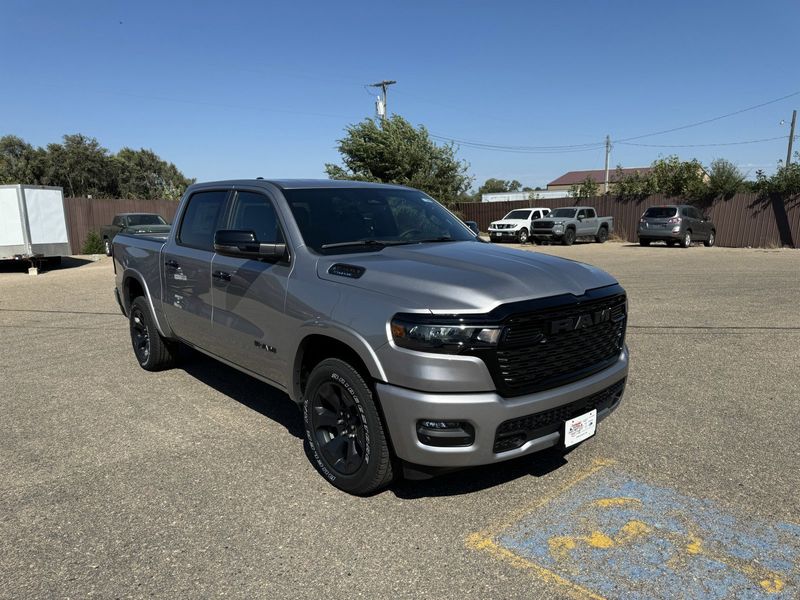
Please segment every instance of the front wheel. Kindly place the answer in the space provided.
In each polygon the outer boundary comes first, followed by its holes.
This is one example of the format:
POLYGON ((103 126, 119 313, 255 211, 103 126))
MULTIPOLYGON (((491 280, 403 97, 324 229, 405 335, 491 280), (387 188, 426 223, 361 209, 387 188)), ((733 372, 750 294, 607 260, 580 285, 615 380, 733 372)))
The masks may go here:
POLYGON ((709 234, 708 240, 705 241, 704 244, 706 247, 710 247, 714 246, 715 240, 715 232, 711 231, 709 234))
POLYGON ((374 396, 361 374, 349 364, 339 359, 330 358, 322 361, 313 369, 309 377, 304 395, 303 410, 306 436, 315 467, 334 486, 350 494, 363 495, 372 493, 389 484, 393 478, 391 454, 374 396))
POLYGON ((570 246, 574 243, 576 235, 574 229, 567 229, 561 239, 562 245, 570 246))
POLYGON ((608 239, 608 229, 605 227, 601 227, 595 237, 596 243, 605 243, 608 239))
POLYGON ((142 295, 133 300, 130 311, 129 321, 131 340, 136 358, 142 368, 149 371, 158 371, 172 367, 175 361, 176 347, 175 343, 161 337, 156 326, 147 302, 142 295))
POLYGON ((518 241, 521 245, 522 244, 526 243, 528 240, 529 234, 527 229, 523 227, 518 234, 518 241))

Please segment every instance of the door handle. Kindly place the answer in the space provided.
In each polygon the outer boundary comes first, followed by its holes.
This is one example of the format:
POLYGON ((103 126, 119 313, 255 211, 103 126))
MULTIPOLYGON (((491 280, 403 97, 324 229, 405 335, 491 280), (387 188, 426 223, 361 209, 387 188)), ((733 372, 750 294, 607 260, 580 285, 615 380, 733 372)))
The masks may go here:
POLYGON ((179 263, 173 260, 166 260, 164 264, 168 267, 176 269, 180 267, 179 263))
POLYGON ((232 279, 230 273, 225 272, 221 271, 216 271, 212 273, 212 277, 219 279, 219 280, 228 282, 232 279))

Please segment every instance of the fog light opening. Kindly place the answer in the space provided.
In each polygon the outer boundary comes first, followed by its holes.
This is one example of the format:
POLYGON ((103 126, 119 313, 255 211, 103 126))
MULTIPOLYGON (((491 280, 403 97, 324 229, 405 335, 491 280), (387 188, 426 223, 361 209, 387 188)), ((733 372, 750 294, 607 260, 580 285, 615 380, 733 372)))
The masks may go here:
POLYGON ((475 430, 472 424, 463 421, 443 420, 432 420, 426 419, 417 421, 417 433, 419 441, 425 445, 440 447, 461 447, 473 445, 475 438, 475 430))

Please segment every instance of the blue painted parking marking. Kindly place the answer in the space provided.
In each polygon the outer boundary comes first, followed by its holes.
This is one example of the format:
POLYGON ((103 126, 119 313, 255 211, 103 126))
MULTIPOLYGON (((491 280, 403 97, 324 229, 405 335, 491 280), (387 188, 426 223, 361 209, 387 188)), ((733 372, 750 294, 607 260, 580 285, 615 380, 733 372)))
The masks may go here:
POLYGON ((800 525, 768 521, 727 513, 711 501, 686 497, 670 489, 656 487, 632 479, 612 469, 605 469, 583 479, 550 501, 490 538, 476 538, 470 543, 473 548, 491 550, 499 557, 515 557, 534 572, 549 575, 555 582, 565 582, 596 597, 643 599, 648 598, 800 598, 800 525))

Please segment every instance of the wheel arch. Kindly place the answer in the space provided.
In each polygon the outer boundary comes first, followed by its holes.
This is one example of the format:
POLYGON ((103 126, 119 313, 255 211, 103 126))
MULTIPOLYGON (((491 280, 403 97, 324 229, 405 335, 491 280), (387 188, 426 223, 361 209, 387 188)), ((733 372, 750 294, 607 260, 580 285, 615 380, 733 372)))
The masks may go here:
POLYGON ((126 316, 130 314, 130 308, 133 301, 137 296, 144 296, 152 315, 158 330, 162 337, 168 338, 172 337, 171 332, 165 320, 155 308, 151 293, 144 277, 139 272, 132 269, 127 269, 122 276, 122 288, 120 296, 126 316))

